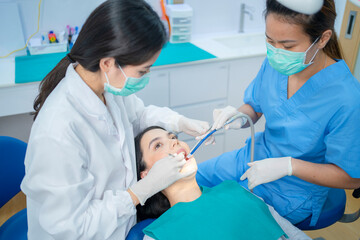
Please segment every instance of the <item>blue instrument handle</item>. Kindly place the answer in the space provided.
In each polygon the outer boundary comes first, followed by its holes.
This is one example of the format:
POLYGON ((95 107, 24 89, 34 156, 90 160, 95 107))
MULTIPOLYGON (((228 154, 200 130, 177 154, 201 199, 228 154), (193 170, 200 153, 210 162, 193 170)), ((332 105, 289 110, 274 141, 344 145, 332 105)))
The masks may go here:
MULTIPOLYGON (((202 139, 194 146, 190 152, 186 157, 187 159, 191 157, 194 153, 200 146, 205 140, 217 131, 217 129, 215 129, 211 131, 202 139)), ((220 129, 231 123, 238 118, 240 117, 237 115, 236 115, 232 117, 227 121, 225 123, 220 129)))
POLYGON ((187 157, 187 158, 191 157, 194 153, 204 141, 214 133, 218 130, 215 129, 210 132, 202 139, 194 146, 190 153, 187 157))

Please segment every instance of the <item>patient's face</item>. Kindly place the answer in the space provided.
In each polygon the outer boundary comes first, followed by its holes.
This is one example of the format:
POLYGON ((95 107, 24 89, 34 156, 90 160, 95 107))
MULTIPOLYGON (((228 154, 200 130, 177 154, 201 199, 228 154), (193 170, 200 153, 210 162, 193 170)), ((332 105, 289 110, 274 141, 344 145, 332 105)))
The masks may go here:
MULTIPOLYGON (((145 162, 148 170, 150 170, 153 165, 159 160, 171 154, 176 154, 184 153, 185 157, 190 151, 189 146, 184 142, 178 140, 176 135, 170 132, 165 131, 161 129, 152 129, 144 134, 141 140, 140 145, 143 155, 143 159, 145 162)), ((197 169, 197 165, 195 160, 192 156, 187 162, 181 170, 180 172, 185 172, 191 169, 197 169)))

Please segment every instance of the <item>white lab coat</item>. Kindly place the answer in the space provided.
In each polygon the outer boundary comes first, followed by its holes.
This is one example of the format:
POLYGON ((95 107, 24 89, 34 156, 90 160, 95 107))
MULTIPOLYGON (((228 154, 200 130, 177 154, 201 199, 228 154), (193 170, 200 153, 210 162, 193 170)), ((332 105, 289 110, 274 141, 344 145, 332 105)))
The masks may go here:
POLYGON ((113 239, 120 240, 125 238, 129 230, 136 223, 136 211, 130 196, 126 190, 136 181, 136 174, 134 140, 134 136, 149 125, 160 125, 170 130, 177 131, 177 125, 180 115, 167 108, 161 108, 153 106, 144 107, 143 102, 134 95, 123 97, 105 93, 106 107, 102 102, 73 69, 75 65, 70 65, 67 70, 66 75, 46 100, 32 128, 25 160, 26 172, 21 188, 27 197, 28 227, 28 240, 79 239, 113 239))

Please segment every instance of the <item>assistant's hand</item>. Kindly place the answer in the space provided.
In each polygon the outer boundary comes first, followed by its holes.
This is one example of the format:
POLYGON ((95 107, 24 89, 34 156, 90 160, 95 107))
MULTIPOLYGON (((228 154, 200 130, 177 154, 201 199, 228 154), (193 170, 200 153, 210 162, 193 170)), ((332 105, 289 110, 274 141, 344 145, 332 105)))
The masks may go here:
POLYGON ((183 153, 173 156, 170 155, 156 162, 149 171, 145 177, 131 186, 130 189, 137 197, 141 205, 144 205, 147 199, 162 190, 166 188, 175 182, 180 179, 188 176, 194 173, 194 171, 180 173, 180 171, 186 162, 184 158, 184 154, 183 153))
MULTIPOLYGON (((214 109, 213 113, 213 117, 214 123, 211 130, 216 129, 220 129, 225 123, 228 120, 232 117, 240 113, 238 112, 236 108, 235 108, 231 106, 227 106, 227 107, 220 109, 214 109)), ((238 129, 245 125, 247 121, 248 120, 244 117, 240 117, 231 123, 226 126, 225 127, 226 130, 230 128, 234 129, 238 129)))
POLYGON ((210 127, 208 122, 192 119, 181 116, 178 123, 179 129, 179 131, 184 132, 187 134, 195 137, 200 136, 204 134, 208 131, 210 127))
POLYGON ((249 163, 247 165, 251 167, 241 176, 240 180, 248 179, 248 188, 251 189, 261 184, 274 181, 283 177, 287 175, 290 176, 292 175, 292 170, 291 157, 283 157, 279 158, 270 158, 249 163))

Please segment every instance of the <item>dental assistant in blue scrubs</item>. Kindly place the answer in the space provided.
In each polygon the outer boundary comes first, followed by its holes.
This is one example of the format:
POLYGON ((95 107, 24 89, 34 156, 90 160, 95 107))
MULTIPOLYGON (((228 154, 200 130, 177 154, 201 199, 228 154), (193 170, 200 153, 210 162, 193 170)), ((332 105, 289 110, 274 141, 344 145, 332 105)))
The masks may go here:
MULTIPOLYGON (((250 116, 255 123, 263 114, 266 119, 265 131, 255 134, 255 155, 254 162, 250 164, 250 143, 253 139, 248 139, 245 147, 216 157, 200 164, 197 176, 198 184, 206 186, 214 186, 225 180, 234 179, 242 185, 251 189, 267 203, 272 206, 284 217, 295 225, 311 215, 311 226, 316 224, 330 188, 356 189, 360 187, 360 84, 351 73, 342 56, 334 30, 336 14, 334 0, 325 0, 322 9, 313 15, 300 14, 285 7, 275 0, 267 0, 265 14, 267 55, 258 74, 246 90, 243 104, 238 110, 231 106, 214 110, 214 128, 219 128, 231 117, 240 111, 250 116)), ((249 126, 245 119, 240 119, 228 127, 239 128, 249 126)))

